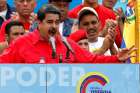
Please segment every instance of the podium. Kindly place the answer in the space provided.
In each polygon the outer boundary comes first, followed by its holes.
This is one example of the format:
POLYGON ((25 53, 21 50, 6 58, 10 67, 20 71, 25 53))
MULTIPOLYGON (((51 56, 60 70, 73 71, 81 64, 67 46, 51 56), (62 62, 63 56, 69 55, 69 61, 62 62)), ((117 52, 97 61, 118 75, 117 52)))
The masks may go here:
POLYGON ((35 64, 37 65, 29 64, 13 64, 9 65, 5 64, 1 65, 0 66, 0 92, 5 93, 56 93, 140 93, 140 65, 136 64, 35 64))

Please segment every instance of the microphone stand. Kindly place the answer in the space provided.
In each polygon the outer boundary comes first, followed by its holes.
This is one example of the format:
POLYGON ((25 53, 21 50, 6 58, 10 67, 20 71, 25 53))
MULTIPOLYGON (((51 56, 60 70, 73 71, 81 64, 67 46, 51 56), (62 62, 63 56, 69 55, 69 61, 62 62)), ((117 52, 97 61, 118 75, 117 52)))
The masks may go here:
POLYGON ((49 39, 52 47, 52 58, 55 59, 56 57, 56 48, 55 43, 55 39, 52 35, 49 39))

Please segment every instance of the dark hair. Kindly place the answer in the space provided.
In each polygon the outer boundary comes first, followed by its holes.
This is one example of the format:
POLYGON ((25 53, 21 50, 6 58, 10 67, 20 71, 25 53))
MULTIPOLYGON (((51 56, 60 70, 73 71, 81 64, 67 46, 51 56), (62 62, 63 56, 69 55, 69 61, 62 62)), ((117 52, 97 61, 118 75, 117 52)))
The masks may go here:
POLYGON ((9 36, 10 32, 10 28, 14 26, 23 26, 24 29, 24 26, 21 22, 17 21, 10 21, 10 22, 6 24, 5 31, 6 29, 6 34, 8 34, 9 36))
POLYGON ((61 13, 59 9, 53 5, 52 4, 48 4, 44 6, 38 11, 37 15, 38 19, 38 20, 43 21, 45 18, 45 14, 50 13, 54 14, 58 14, 60 18, 61 14, 61 13))
POLYGON ((0 15, 0 27, 4 21, 4 20, 0 15))
POLYGON ((61 2, 59 1, 64 2, 72 2, 72 0, 48 0, 48 2, 61 2))
POLYGON ((79 25, 84 16, 89 15, 93 15, 97 17, 97 19, 98 19, 97 15, 91 11, 89 10, 84 10, 80 12, 78 18, 78 25, 79 25))

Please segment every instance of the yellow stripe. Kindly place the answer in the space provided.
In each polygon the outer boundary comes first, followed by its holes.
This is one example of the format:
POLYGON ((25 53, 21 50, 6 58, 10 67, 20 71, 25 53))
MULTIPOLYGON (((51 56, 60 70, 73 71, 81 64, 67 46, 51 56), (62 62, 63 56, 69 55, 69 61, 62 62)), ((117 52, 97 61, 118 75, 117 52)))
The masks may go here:
MULTIPOLYGON (((136 38, 137 40, 136 36, 137 32, 136 27, 136 20, 130 20, 129 22, 125 22, 124 24, 124 28, 123 37, 125 41, 126 47, 129 48, 133 45, 136 45, 136 38)), ((134 63, 136 63, 136 56, 135 58, 131 58, 131 62, 134 63)), ((134 4, 135 5, 134 0, 129 0, 128 3, 133 2, 134 4)), ((132 53, 132 55, 135 55, 137 53, 132 53)), ((133 9, 137 9, 136 8, 134 5, 133 9)), ((133 17, 137 15, 135 15, 130 16, 133 17)), ((136 11, 135 12, 136 14, 136 11)))
POLYGON ((136 0, 136 39, 135 37, 136 45, 137 49, 138 48, 136 61, 139 63, 140 63, 140 0, 136 0))

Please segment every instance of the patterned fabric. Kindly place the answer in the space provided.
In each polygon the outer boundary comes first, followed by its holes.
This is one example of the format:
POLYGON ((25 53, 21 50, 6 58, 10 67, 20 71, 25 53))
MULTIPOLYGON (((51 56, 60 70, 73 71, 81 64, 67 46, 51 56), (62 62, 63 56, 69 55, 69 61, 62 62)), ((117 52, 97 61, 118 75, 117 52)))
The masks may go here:
POLYGON ((69 18, 65 19, 67 20, 64 20, 63 32, 63 36, 67 37, 68 36, 70 35, 72 31, 71 30, 71 29, 73 25, 73 20, 69 18))

